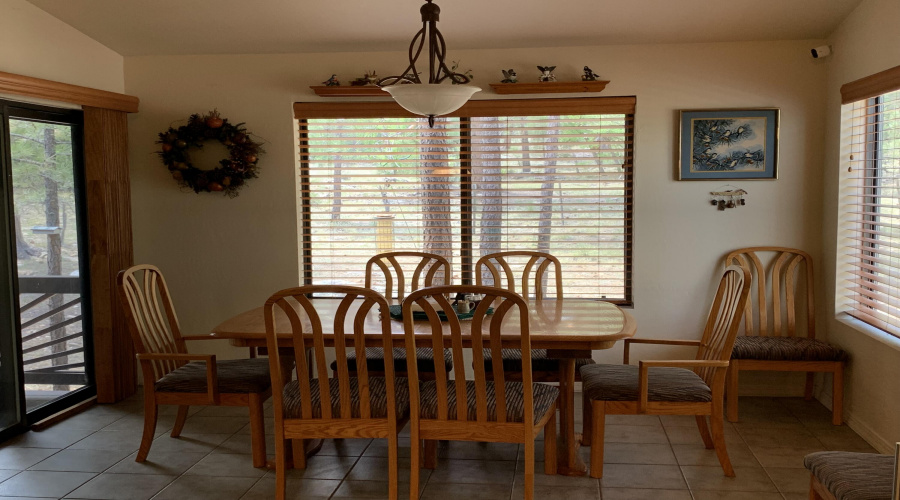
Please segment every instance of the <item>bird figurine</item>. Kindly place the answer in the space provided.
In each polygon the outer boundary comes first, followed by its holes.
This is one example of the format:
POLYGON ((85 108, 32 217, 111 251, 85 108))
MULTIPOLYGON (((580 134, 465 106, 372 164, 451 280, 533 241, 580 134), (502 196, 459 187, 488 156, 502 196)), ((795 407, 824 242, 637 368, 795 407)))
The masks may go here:
POLYGON ((556 82, 557 80, 556 76, 552 72, 557 66, 536 66, 542 73, 539 78, 539 82, 556 82))
POLYGON ((582 76, 582 81, 596 81, 600 77, 598 74, 594 73, 592 69, 585 65, 583 69, 584 73, 582 76))
POLYGON ((330 78, 322 83, 326 86, 330 87, 333 86, 340 86, 340 83, 336 77, 336 74, 332 74, 330 78))
POLYGON ((513 68, 508 70, 501 70, 504 78, 500 83, 518 83, 518 79, 516 71, 513 68))

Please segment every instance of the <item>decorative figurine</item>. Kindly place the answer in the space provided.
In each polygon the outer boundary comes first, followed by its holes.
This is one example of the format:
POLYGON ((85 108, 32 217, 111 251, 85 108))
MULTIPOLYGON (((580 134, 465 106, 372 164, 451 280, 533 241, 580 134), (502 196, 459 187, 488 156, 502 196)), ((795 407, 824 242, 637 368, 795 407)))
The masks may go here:
POLYGON ((582 81, 596 81, 600 77, 590 69, 587 65, 583 69, 584 73, 582 76, 582 81))
POLYGON ((539 78, 539 82, 556 82, 557 80, 556 76, 552 72, 557 66, 546 66, 548 67, 540 66, 536 66, 542 73, 539 78))
POLYGON ((326 86, 330 87, 333 86, 340 86, 340 83, 336 77, 336 74, 332 74, 330 78, 322 83, 326 86))
POLYGON ((351 81, 351 86, 357 86, 376 85, 379 79, 375 71, 372 69, 371 73, 367 71, 362 77, 359 77, 351 81))
POLYGON ((513 68, 508 70, 501 70, 504 78, 500 83, 518 83, 517 74, 513 68))

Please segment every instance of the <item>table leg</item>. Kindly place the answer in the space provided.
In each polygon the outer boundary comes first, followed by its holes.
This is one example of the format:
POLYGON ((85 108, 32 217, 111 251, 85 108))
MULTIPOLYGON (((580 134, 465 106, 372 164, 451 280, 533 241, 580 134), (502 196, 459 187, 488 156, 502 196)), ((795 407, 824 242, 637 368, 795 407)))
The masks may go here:
POLYGON ((586 474, 587 468, 578 451, 581 444, 581 436, 575 433, 574 389, 575 385, 575 366, 576 360, 572 358, 560 359, 560 388, 559 402, 560 420, 560 433, 558 443, 558 474, 572 476, 582 476, 586 474))

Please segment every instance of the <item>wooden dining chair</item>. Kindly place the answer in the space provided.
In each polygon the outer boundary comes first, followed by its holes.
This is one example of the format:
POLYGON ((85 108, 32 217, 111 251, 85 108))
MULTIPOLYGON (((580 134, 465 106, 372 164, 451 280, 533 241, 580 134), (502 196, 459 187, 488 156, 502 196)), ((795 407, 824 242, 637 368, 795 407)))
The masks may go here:
MULTIPOLYGON (((533 283, 534 299, 539 300, 544 298, 547 286, 549 270, 553 270, 556 299, 563 299, 563 286, 561 265, 558 259, 549 253, 529 251, 509 251, 490 254, 479 258, 475 265, 476 285, 480 286, 489 281, 492 286, 503 288, 509 291, 518 293, 526 299, 529 299, 529 283, 533 283), (522 267, 516 273, 513 267, 522 267)), ((558 359, 550 358, 546 349, 536 349, 531 352, 532 368, 532 377, 534 381, 545 382, 559 382, 561 377, 560 371, 561 365, 558 359)), ((519 349, 504 349, 502 353, 504 370, 508 373, 507 378, 518 377, 516 373, 521 373, 522 362, 519 349)), ((580 367, 595 363, 592 358, 578 358, 576 362, 576 380, 580 380, 580 367)), ((485 363, 489 365, 492 361, 490 353, 486 353, 485 363)))
POLYGON ((800 250, 781 247, 752 247, 735 250, 726 256, 724 265, 739 265, 750 272, 754 286, 744 314, 744 334, 737 337, 728 374, 727 389, 727 414, 729 421, 736 422, 738 418, 738 385, 740 371, 806 371, 805 398, 811 400, 813 395, 814 372, 831 372, 833 376, 832 424, 842 425, 843 393, 843 371, 848 357, 846 351, 816 339, 813 262, 809 254, 800 250))
POLYGON ((453 379, 438 370, 434 380, 419 380, 416 363, 408 362, 410 403, 411 453, 410 499, 418 498, 420 458, 422 454, 422 440, 449 440, 522 443, 525 449, 524 490, 526 499, 533 499, 535 455, 535 439, 543 428, 544 438, 545 474, 556 474, 556 408, 559 391, 555 386, 532 382, 530 357, 529 316, 527 304, 519 295, 502 289, 477 286, 437 286, 413 292, 402 303, 406 347, 411 356, 417 348, 417 341, 425 341, 435 353, 440 353, 449 341, 454 362, 453 379), (506 381, 500 352, 504 342, 516 345, 524 362, 521 381, 506 381), (484 298, 473 312, 471 320, 459 321, 448 298, 460 293, 484 293, 484 298), (420 306, 430 324, 430 333, 417 333, 413 315, 413 304, 420 306), (467 378, 463 357, 465 343, 469 343, 474 362, 472 379, 467 378), (492 381, 487 376, 484 361, 486 351, 492 352, 494 361, 491 365, 492 381), (489 307, 493 307, 493 315, 487 316, 489 307))
POLYGON ((306 468, 306 458, 302 446, 293 446, 285 440, 357 438, 386 438, 388 443, 389 481, 389 499, 398 499, 398 434, 408 420, 409 396, 405 379, 395 378, 390 319, 386 313, 390 304, 379 293, 365 288, 331 285, 310 285, 282 290, 272 295, 265 304, 264 311, 274 404, 276 456, 276 499, 283 500, 286 494, 286 470, 290 450, 296 468, 306 468), (293 354, 297 361, 298 380, 283 383, 280 359, 286 353, 279 351, 275 325, 276 310, 282 312, 289 319, 293 354), (383 376, 371 376, 365 364, 361 364, 354 377, 350 373, 347 353, 354 351, 361 357, 365 352, 366 335, 376 338, 382 349, 385 370, 383 376), (306 295, 320 293, 341 295, 340 302, 333 317, 322 318, 306 295), (323 331, 323 321, 333 321, 333 340, 337 366, 334 378, 330 378, 326 362, 326 340, 323 331), (312 348, 312 366, 307 360, 306 351, 312 348))
POLYGON ((722 276, 700 340, 638 339, 624 339, 624 365, 597 364, 581 368, 585 400, 591 404, 591 424, 585 423, 585 438, 591 440, 590 477, 602 478, 603 466, 605 415, 612 414, 695 415, 701 436, 707 449, 715 448, 720 463, 726 476, 733 477, 734 471, 729 459, 724 438, 724 402, 725 378, 732 349, 750 289, 750 277, 747 271, 738 266, 729 266, 722 276), (655 344, 697 346, 698 352, 694 360, 654 360, 640 361, 638 366, 629 365, 630 344, 655 344))
MULTIPOLYGON (((437 284, 451 284, 451 264, 444 256, 422 252, 389 252, 375 255, 368 260, 365 269, 365 288, 372 289, 378 274, 384 279, 385 289, 383 295, 390 301, 395 299, 399 302, 405 298, 407 290, 410 292, 437 284), (404 269, 414 268, 411 275, 404 273, 404 269)), ((384 357, 380 347, 366 348, 365 355, 368 372, 372 375, 384 374, 384 357)), ((416 355, 420 376, 432 378, 436 367, 431 349, 420 349, 416 355)), ((395 375, 406 377, 406 351, 402 348, 394 348, 393 357, 395 365, 395 375)), ((442 357, 444 372, 452 371, 452 361, 449 349, 445 350, 442 357)), ((356 372, 357 353, 351 350, 348 354, 348 368, 352 374, 356 372)), ((338 366, 332 362, 331 367, 334 372, 338 366)))
POLYGON ((150 265, 137 265, 119 272, 117 277, 118 291, 135 347, 143 375, 144 409, 144 425, 142 439, 135 461, 142 462, 146 460, 154 437, 159 405, 179 405, 171 437, 178 437, 183 429, 190 405, 246 406, 249 410, 253 467, 262 467, 266 465, 264 414, 263 404, 271 395, 269 364, 265 358, 217 361, 216 356, 211 354, 193 354, 186 351, 185 340, 205 340, 206 336, 183 337, 164 277, 157 267, 150 265))

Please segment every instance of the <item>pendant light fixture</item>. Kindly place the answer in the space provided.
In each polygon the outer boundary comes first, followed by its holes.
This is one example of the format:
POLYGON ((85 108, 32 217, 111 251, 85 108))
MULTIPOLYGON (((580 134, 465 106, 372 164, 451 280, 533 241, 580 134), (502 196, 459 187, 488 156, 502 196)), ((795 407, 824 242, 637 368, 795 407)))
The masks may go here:
POLYGON ((414 36, 409 48, 409 67, 400 75, 387 77, 379 80, 378 85, 388 92, 399 105, 412 113, 428 117, 429 125, 433 127, 435 116, 444 115, 457 110, 475 93, 482 89, 468 84, 471 79, 463 74, 452 72, 445 63, 446 44, 442 35, 436 25, 439 20, 440 8, 430 0, 425 3, 420 9, 423 25, 422 29, 414 36), (416 63, 427 41, 428 49, 428 83, 423 83, 420 79, 416 63))

